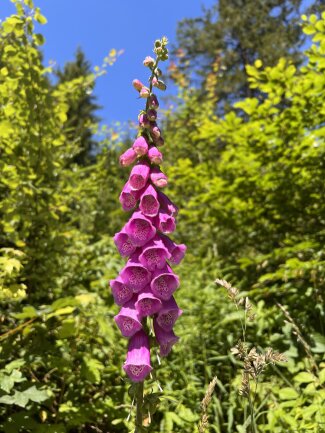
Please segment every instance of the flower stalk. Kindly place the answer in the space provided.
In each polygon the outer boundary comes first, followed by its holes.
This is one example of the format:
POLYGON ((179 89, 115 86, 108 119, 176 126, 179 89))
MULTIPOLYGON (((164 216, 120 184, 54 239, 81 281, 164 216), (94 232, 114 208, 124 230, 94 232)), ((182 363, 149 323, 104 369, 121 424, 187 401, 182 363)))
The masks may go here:
POLYGON ((136 384, 136 397, 135 395, 136 400, 136 414, 135 429, 135 433, 142 433, 143 421, 143 414, 142 410, 143 406, 144 388, 144 382, 142 381, 136 384))
POLYGON ((157 96, 153 93, 153 89, 166 90, 166 85, 161 79, 162 72, 158 67, 159 62, 168 60, 167 38, 163 37, 154 44, 155 59, 147 55, 143 63, 151 71, 148 88, 138 79, 133 80, 133 86, 141 98, 146 99, 145 109, 140 111, 138 118, 139 126, 137 137, 132 146, 120 156, 120 164, 124 167, 132 166, 129 177, 119 197, 123 210, 132 213, 127 223, 114 237, 114 241, 121 256, 126 259, 125 265, 116 278, 110 282, 114 299, 120 310, 114 319, 123 336, 129 339, 127 356, 123 368, 135 387, 136 412, 135 433, 143 432, 144 381, 152 370, 150 359, 149 330, 146 322, 148 317, 152 319, 155 339, 151 338, 159 347, 161 356, 167 356, 178 339, 173 330, 174 324, 182 313, 173 295, 181 283, 171 267, 180 263, 185 254, 186 246, 176 244, 167 236, 176 229, 176 218, 178 207, 160 190, 168 185, 168 177, 159 169, 164 157, 158 148, 164 144, 162 132, 157 123, 159 103, 157 96))

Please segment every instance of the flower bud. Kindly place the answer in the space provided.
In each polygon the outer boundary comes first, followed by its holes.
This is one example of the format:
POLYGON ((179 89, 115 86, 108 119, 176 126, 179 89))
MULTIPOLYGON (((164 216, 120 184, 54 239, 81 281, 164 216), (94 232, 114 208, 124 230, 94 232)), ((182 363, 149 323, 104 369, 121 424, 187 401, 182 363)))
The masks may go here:
POLYGON ((158 324, 156 319, 155 318, 153 322, 156 339, 160 347, 160 355, 163 357, 168 355, 171 350, 173 345, 180 339, 176 336, 172 330, 168 331, 168 332, 163 330, 158 324))
POLYGON ((146 114, 142 113, 143 114, 140 114, 138 118, 139 120, 139 126, 143 128, 150 128, 150 122, 146 114))
POLYGON ((162 73, 161 69, 157 68, 154 70, 154 72, 158 77, 162 75, 162 73))
POLYGON ((162 146, 164 145, 164 141, 163 137, 160 136, 156 141, 155 139, 155 144, 158 146, 162 146))
POLYGON ((133 144, 132 148, 138 156, 142 156, 147 154, 148 150, 148 144, 146 140, 143 136, 141 136, 137 138, 133 144))
POLYGON ((132 82, 133 86, 136 90, 140 92, 141 90, 144 86, 144 85, 140 80, 136 79, 135 78, 132 82))
POLYGON ((145 86, 141 88, 140 93, 140 97, 143 98, 148 98, 150 94, 150 90, 146 87, 145 86))
POLYGON ((153 167, 151 170, 150 177, 150 179, 155 186, 162 188, 168 185, 168 179, 166 175, 157 167, 153 167))
POLYGON ((152 122, 156 121, 157 117, 157 113, 156 110, 152 109, 149 109, 147 112, 147 119, 148 117, 149 121, 154 121, 152 122))
POLYGON ((154 140, 156 140, 160 137, 161 133, 161 131, 159 127, 157 126, 153 126, 150 130, 151 135, 154 140))
POLYGON ((164 90, 162 91, 166 90, 167 86, 166 85, 162 80, 158 80, 157 83, 156 87, 160 90, 164 90))
POLYGON ((159 165, 161 164, 163 160, 162 153, 154 146, 152 146, 148 151, 148 156, 150 160, 150 162, 154 164, 159 165))
POLYGON ((151 94, 149 98, 149 108, 151 109, 155 109, 156 111, 159 107, 159 103, 157 98, 155 94, 151 94))
POLYGON ((152 67, 154 65, 155 61, 152 57, 148 56, 144 59, 143 64, 144 66, 148 67, 152 67))
POLYGON ((159 86, 158 85, 158 79, 155 77, 153 77, 152 80, 152 85, 155 87, 159 86))
POLYGON ((125 167, 131 165, 136 159, 137 158, 137 154, 135 152, 132 148, 130 148, 127 150, 120 156, 119 161, 121 166, 125 167))

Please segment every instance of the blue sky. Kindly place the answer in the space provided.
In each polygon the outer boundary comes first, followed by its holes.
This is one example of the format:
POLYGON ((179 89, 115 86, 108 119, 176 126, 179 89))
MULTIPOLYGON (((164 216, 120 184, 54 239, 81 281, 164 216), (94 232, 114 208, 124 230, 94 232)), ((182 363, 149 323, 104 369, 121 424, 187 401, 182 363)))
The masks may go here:
MULTIPOLYGON (((108 73, 98 79, 95 91, 99 104, 104 107, 99 113, 105 123, 111 124, 116 121, 136 120, 139 110, 144 107, 143 100, 139 100, 136 93, 131 84, 133 78, 138 78, 143 81, 147 80, 148 72, 142 65, 143 58, 151 53, 154 40, 164 35, 168 37, 171 43, 175 41, 177 22, 184 18, 197 17, 201 14, 203 6, 210 7, 216 0, 166 0, 159 2, 128 0, 34 0, 36 6, 40 7, 42 12, 48 18, 48 23, 39 30, 45 35, 46 42, 43 48, 46 64, 51 60, 62 67, 65 62, 73 59, 76 48, 80 46, 93 66, 102 64, 102 60, 112 48, 125 50, 115 64, 108 69, 108 73)), ((8 0, 1 0, 0 19, 3 19, 15 11, 14 5, 8 0)), ((304 0, 304 6, 311 3, 311 0, 304 0)))
MULTIPOLYGON (((109 123, 116 121, 136 120, 139 110, 143 108, 143 100, 139 100, 136 93, 131 84, 134 77, 144 81, 148 79, 148 70, 141 65, 144 57, 151 54, 154 40, 164 35, 168 37, 171 42, 175 41, 177 22, 186 17, 195 17, 201 15, 202 5, 209 6, 213 4, 215 0, 165 0, 161 2, 150 2, 130 0, 34 0, 35 6, 39 7, 48 20, 47 24, 38 29, 45 37, 46 41, 43 47, 46 63, 53 59, 60 67, 67 61, 72 60, 77 47, 80 46, 93 66, 102 64, 102 60, 112 48, 125 50, 113 66, 108 68, 108 73, 98 79, 95 91, 99 104, 104 107, 99 113, 105 123, 109 123)), ((0 0, 0 20, 15 12, 14 5, 8 0, 0 0)))

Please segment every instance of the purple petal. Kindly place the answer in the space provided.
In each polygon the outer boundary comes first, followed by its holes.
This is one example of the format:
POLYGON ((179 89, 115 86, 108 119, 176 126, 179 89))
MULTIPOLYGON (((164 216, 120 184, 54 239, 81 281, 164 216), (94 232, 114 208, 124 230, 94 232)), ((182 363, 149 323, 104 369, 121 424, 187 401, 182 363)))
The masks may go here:
POLYGON ((125 227, 125 231, 128 235, 132 243, 137 246, 143 246, 155 236, 156 230, 151 221, 140 212, 135 212, 125 227))
POLYGON ((144 331, 139 331, 130 339, 128 349, 127 358, 123 368, 131 380, 135 382, 140 382, 144 380, 148 375, 152 369, 150 362, 150 352, 149 339, 144 331))
POLYGON ((163 192, 159 191, 157 192, 158 196, 158 199, 160 203, 161 210, 165 211, 167 213, 172 216, 176 216, 178 212, 178 208, 177 207, 163 192))
POLYGON ((132 254, 135 251, 136 247, 132 241, 131 240, 129 236, 125 231, 123 228, 122 230, 114 235, 114 242, 119 252, 122 256, 128 256, 132 254))
POLYGON ((148 144, 146 140, 143 136, 139 136, 134 142, 132 147, 135 152, 138 156, 142 156, 147 154, 148 150, 148 144))
POLYGON ((130 337, 132 336, 141 329, 142 329, 141 318, 138 312, 135 308, 135 300, 134 298, 128 302, 123 306, 118 314, 113 318, 121 331, 122 335, 125 337, 130 337))
POLYGON ((132 190, 129 184, 129 182, 127 182, 124 186, 119 198, 119 200, 122 206, 124 211, 128 211, 132 210, 136 206, 137 202, 140 197, 143 190, 132 190))
POLYGON ((160 327, 164 330, 167 331, 171 331, 175 323, 178 318, 182 313, 182 311, 178 306, 173 296, 167 301, 164 301, 162 307, 159 312, 157 318, 157 322, 160 327))
POLYGON ((170 258, 170 254, 161 239, 157 235, 153 240, 146 244, 142 252, 139 256, 139 260, 148 270, 153 271, 156 269, 161 269, 166 265, 166 260, 170 258))
POLYGON ((153 167, 151 170, 150 177, 151 180, 154 185, 161 188, 165 187, 168 183, 168 179, 166 175, 157 167, 153 167))
POLYGON ((151 279, 151 273, 140 263, 138 259, 138 255, 132 255, 125 266, 120 273, 120 276, 124 284, 134 292, 137 293, 146 287, 149 283, 151 279))
POLYGON ((157 193, 155 189, 152 185, 149 184, 142 194, 141 197, 140 201, 140 205, 139 207, 143 214, 150 217, 153 217, 157 215, 159 210, 160 205, 158 200, 157 197, 157 193))
POLYGON ((119 276, 115 279, 110 281, 110 286, 112 290, 113 297, 116 304, 121 306, 122 305, 129 301, 133 296, 133 291, 124 284, 120 276, 119 276))
POLYGON ((163 210, 160 210, 158 214, 156 220, 156 224, 161 232, 167 234, 174 232, 176 228, 176 223, 175 218, 163 210))
POLYGON ((141 317, 150 316, 157 313, 161 308, 162 307, 162 303, 160 299, 153 295, 151 291, 149 285, 148 287, 138 294, 138 298, 136 304, 135 302, 135 306, 141 317))
POLYGON ((179 286, 179 278, 175 275, 170 267, 167 265, 162 269, 154 272, 150 287, 154 295, 163 300, 168 300, 179 286))
POLYGON ((136 160, 137 156, 137 155, 133 149, 131 148, 127 150, 120 156, 119 160, 121 166, 125 167, 130 165, 136 160))
POLYGON ((173 242, 170 238, 164 235, 161 235, 162 240, 164 243, 170 254, 170 258, 169 259, 170 263, 175 265, 179 264, 184 257, 186 252, 187 248, 185 244, 177 244, 173 242))
POLYGON ((148 152, 148 156, 150 160, 151 163, 158 165, 162 163, 163 159, 162 153, 154 146, 151 146, 148 152))
POLYGON ((146 184, 148 180, 150 172, 150 167, 148 163, 144 162, 141 161, 134 166, 131 171, 129 179, 129 182, 131 189, 135 190, 139 190, 143 188, 146 184))
POLYGON ((170 331, 164 331, 157 323, 156 319, 154 319, 153 322, 154 330, 156 338, 157 341, 160 347, 160 354, 162 357, 167 356, 170 352, 172 347, 179 339, 172 330, 170 331))

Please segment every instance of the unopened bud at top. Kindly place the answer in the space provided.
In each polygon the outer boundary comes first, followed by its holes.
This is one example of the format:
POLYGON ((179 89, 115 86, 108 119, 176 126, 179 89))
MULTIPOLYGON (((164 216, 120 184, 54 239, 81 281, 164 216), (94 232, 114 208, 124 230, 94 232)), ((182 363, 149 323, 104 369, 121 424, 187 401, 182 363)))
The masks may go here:
POLYGON ((157 113, 156 110, 150 109, 147 112, 147 116, 150 121, 156 121, 157 117, 157 113))
POLYGON ((140 91, 140 97, 144 98, 148 98, 150 94, 150 90, 146 87, 142 87, 140 91))
POLYGON ((136 90, 140 92, 141 90, 144 86, 144 85, 140 80, 136 79, 135 78, 132 82, 133 86, 136 90))
POLYGON ((162 80, 158 80, 158 79, 154 77, 152 81, 153 86, 154 86, 161 90, 166 90, 167 86, 166 85, 162 80))
POLYGON ((161 90, 166 90, 167 86, 166 85, 162 80, 158 80, 158 85, 157 87, 161 90))
POLYGON ((149 67, 153 67, 155 62, 155 61, 152 57, 148 56, 144 59, 143 64, 144 66, 149 67))
POLYGON ((138 118, 139 122, 139 126, 143 128, 150 128, 150 122, 146 114, 142 113, 141 113, 138 118))
POLYGON ((151 94, 149 98, 149 108, 151 109, 155 109, 156 111, 159 107, 159 103, 157 98, 156 95, 152 94, 151 94))

